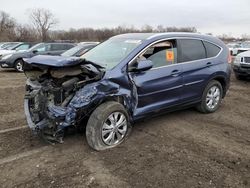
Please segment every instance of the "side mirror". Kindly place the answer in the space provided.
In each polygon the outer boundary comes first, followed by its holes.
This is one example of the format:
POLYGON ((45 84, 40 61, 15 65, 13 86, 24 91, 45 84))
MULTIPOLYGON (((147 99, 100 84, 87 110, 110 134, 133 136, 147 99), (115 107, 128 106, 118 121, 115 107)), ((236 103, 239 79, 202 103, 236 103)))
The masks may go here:
POLYGON ((129 71, 134 72, 139 72, 148 70, 152 68, 153 66, 153 64, 151 60, 140 60, 136 63, 135 67, 133 67, 129 68, 129 71))
POLYGON ((39 51, 37 50, 36 50, 31 51, 35 54, 39 51))

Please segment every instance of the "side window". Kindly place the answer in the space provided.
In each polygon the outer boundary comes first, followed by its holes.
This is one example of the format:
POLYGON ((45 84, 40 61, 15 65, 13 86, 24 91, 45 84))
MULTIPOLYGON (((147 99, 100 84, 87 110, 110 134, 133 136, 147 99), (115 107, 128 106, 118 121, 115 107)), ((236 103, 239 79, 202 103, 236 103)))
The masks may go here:
POLYGON ((208 58, 217 56, 221 49, 217 46, 208 42, 204 41, 203 42, 206 49, 207 56, 208 58))
POLYGON ((36 50, 39 52, 44 52, 48 50, 46 50, 48 45, 49 44, 42 44, 35 49, 36 50))
POLYGON ((153 68, 169 65, 177 63, 177 54, 176 41, 174 40, 168 40, 170 41, 166 41, 155 44, 149 48, 148 48, 146 52, 141 55, 140 55, 139 59, 146 59, 151 60, 153 64, 153 68))
POLYGON ((180 62, 184 62, 197 60, 206 58, 206 52, 203 44, 201 40, 191 39, 181 39, 180 41, 179 39, 180 49, 181 51, 180 62))
POLYGON ((63 49, 63 45, 59 44, 51 44, 51 51, 58 51, 63 49))
POLYGON ((45 47, 45 51, 51 51, 51 44, 46 44, 45 47))

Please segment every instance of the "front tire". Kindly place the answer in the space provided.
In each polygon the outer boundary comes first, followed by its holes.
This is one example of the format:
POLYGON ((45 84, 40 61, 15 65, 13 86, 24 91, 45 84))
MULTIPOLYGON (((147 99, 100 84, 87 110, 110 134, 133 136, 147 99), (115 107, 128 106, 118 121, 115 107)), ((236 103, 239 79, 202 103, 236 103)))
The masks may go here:
POLYGON ((94 110, 89 119, 86 128, 86 138, 89 145, 89 146, 95 150, 99 151, 104 150, 115 147, 123 142, 127 136, 131 128, 128 114, 125 108, 120 103, 114 102, 107 102, 102 104, 94 110))
POLYGON ((20 59, 15 62, 15 67, 16 71, 21 72, 23 72, 23 67, 24 63, 23 60, 20 59))
POLYGON ((197 106, 197 110, 203 113, 212 113, 216 111, 219 107, 221 103, 222 99, 223 91, 223 87, 222 89, 221 83, 215 80, 212 80, 206 87, 204 91, 202 96, 202 100, 200 104, 197 106))

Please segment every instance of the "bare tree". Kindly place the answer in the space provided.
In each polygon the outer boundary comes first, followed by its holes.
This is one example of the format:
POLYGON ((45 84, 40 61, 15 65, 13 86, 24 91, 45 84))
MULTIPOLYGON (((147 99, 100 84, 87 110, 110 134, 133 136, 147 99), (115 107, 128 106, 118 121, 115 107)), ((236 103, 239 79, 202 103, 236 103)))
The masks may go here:
POLYGON ((33 24, 37 30, 43 42, 49 39, 49 30, 55 26, 58 22, 58 21, 50 10, 45 9, 41 8, 36 8, 38 9, 32 9, 30 13, 30 19, 33 24))
POLYGON ((3 41, 8 41, 12 40, 13 36, 14 38, 15 32, 15 28, 16 24, 15 20, 11 17, 10 16, 10 15, 3 11, 0 11, 0 40, 3 41))
POLYGON ((36 42, 38 40, 39 36, 37 36, 36 28, 35 30, 32 26, 28 25, 24 25, 18 24, 20 25, 17 25, 15 30, 16 32, 15 37, 15 41, 19 41, 36 42))

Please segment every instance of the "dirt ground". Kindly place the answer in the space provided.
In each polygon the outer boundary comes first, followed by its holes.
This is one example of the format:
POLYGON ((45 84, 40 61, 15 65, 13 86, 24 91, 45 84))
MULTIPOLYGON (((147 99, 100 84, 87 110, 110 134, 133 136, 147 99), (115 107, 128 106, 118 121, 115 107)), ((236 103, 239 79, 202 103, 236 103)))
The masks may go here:
POLYGON ((250 187, 250 81, 238 81, 232 76, 231 88, 217 113, 205 115, 199 113, 193 109, 184 110, 167 114, 142 122, 135 124, 130 137, 121 145, 113 149, 102 152, 95 152, 88 147, 85 137, 79 133, 68 135, 63 144, 49 145, 41 141, 36 137, 32 135, 26 124, 23 108, 23 102, 25 78, 23 74, 12 71, 0 70, 0 187, 120 187, 187 187, 250 187))

